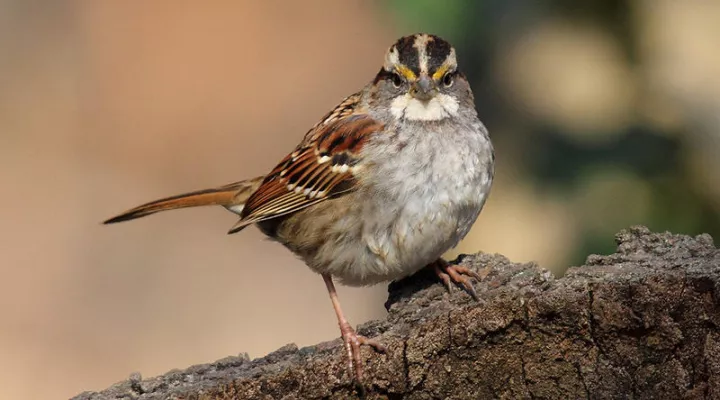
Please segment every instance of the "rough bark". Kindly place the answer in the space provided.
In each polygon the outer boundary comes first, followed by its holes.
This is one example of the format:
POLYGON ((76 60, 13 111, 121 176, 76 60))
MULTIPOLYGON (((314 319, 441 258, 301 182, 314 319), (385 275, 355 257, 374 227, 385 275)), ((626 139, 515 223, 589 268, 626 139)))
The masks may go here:
MULTIPOLYGON (((557 279, 533 263, 516 264, 499 255, 478 254, 464 257, 460 263, 489 273, 476 287, 482 301, 476 302, 459 289, 450 294, 433 278, 423 273, 389 286, 388 318, 362 325, 360 333, 378 337, 390 349, 387 355, 377 355, 368 350, 364 352, 367 398, 390 399, 720 399, 720 254, 709 235, 691 237, 667 233, 655 234, 640 226, 617 234, 618 252, 608 256, 590 256, 584 266, 569 269, 565 276, 557 279)), ((136 375, 99 393, 85 392, 75 399, 151 399, 162 398, 217 399, 337 399, 356 397, 347 369, 340 339, 304 348, 288 345, 256 361, 237 356, 144 380, 136 375)))

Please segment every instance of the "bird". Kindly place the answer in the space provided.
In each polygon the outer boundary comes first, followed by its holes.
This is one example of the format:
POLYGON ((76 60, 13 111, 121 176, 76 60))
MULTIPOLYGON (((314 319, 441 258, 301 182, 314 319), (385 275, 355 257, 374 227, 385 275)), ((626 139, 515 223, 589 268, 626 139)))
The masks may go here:
POLYGON ((196 206, 220 205, 240 217, 228 233, 236 233, 251 225, 298 256, 312 270, 323 277, 337 319, 347 358, 347 368, 355 382, 362 382, 363 374, 360 346, 367 345, 380 353, 388 350, 378 341, 358 335, 344 316, 334 282, 350 286, 367 286, 401 279, 426 268, 432 269, 448 289, 455 284, 477 299, 472 279, 479 280, 480 275, 466 267, 446 262, 441 256, 460 242, 474 224, 488 198, 494 177, 495 153, 488 131, 478 116, 471 88, 466 76, 459 68, 455 48, 441 37, 425 32, 401 37, 387 49, 380 71, 359 91, 347 97, 309 129, 296 147, 267 174, 217 187, 171 196, 135 207, 103 222, 109 224, 141 218, 158 212, 196 206))

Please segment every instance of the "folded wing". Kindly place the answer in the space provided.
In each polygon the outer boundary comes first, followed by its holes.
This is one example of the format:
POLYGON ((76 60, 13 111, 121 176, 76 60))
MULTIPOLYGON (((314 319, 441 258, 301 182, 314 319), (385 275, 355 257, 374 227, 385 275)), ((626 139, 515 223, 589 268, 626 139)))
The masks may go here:
POLYGON ((355 184, 355 176, 359 171, 359 163, 361 150, 369 137, 383 129, 383 124, 365 114, 335 115, 331 113, 319 124, 308 133, 302 143, 270 172, 260 186, 245 203, 240 220, 228 233, 234 233, 249 225, 265 220, 289 214, 326 200, 353 191, 355 184))

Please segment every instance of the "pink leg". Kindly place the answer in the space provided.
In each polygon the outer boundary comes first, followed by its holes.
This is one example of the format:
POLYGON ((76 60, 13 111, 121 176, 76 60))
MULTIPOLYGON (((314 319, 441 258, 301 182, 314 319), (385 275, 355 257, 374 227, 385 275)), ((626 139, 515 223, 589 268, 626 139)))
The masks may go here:
POLYGON ((332 304, 336 314, 347 354, 349 371, 352 376, 353 373, 358 384, 361 382, 363 372, 362 367, 360 348, 361 345, 368 345, 378 352, 384 353, 387 349, 382 345, 375 341, 356 334, 354 330, 345 318, 341 308, 336 290, 334 284, 330 275, 322 274, 323 278, 326 284, 332 304))

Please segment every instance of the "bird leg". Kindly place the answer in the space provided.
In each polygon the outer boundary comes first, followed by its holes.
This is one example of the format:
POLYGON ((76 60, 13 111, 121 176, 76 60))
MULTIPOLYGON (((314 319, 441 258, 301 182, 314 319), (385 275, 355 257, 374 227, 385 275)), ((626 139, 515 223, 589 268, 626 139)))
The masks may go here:
POLYGON ((479 301, 479 298, 473 284, 469 278, 473 278, 480 281, 484 278, 481 275, 470 269, 464 266, 450 264, 446 261, 442 259, 439 259, 427 267, 432 267, 439 278, 445 285, 449 292, 452 290, 452 285, 456 284, 464 289, 470 296, 479 301))
POLYGON ((356 383, 360 384, 362 377, 362 363, 360 349, 360 345, 368 345, 378 352, 382 353, 386 353, 386 348, 378 342, 356 334, 354 330, 345 318, 341 308, 336 290, 334 284, 330 275, 322 274, 323 278, 327 287, 332 304, 335 311, 348 358, 348 366, 350 374, 355 376, 356 383))

